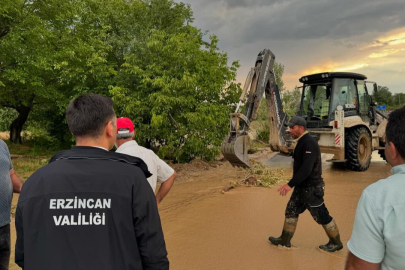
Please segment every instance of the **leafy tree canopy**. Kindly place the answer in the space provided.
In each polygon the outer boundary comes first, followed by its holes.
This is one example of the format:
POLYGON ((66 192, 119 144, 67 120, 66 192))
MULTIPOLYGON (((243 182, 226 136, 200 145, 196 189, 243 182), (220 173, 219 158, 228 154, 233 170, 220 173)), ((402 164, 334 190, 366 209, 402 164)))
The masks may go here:
POLYGON ((137 141, 149 147, 156 147, 161 156, 180 161, 186 161, 198 156, 209 159, 219 153, 219 146, 228 129, 229 114, 240 93, 240 85, 235 83, 238 62, 229 63, 227 54, 218 50, 218 38, 213 35, 208 37, 191 24, 193 20, 192 11, 189 5, 168 0, 60 0, 38 1, 4 0, 5 4, 0 7, 0 106, 11 108, 18 112, 18 116, 11 125, 11 141, 21 142, 20 132, 29 115, 39 121, 49 121, 43 126, 60 139, 65 138, 66 126, 62 121, 67 102, 77 95, 88 92, 110 95, 116 103, 117 115, 131 117, 137 128, 137 141))
POLYGON ((375 101, 380 105, 384 105, 388 106, 392 105, 392 94, 387 86, 379 86, 378 87, 377 91, 374 91, 372 95, 374 101, 375 101))

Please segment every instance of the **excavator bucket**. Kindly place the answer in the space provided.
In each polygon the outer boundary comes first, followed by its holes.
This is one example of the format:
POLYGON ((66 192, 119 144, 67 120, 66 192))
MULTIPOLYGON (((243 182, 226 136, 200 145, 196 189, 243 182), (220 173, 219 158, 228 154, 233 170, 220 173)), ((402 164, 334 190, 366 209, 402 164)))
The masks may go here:
POLYGON ((234 166, 243 167, 247 168, 250 167, 248 156, 249 137, 246 131, 248 127, 249 122, 245 115, 238 113, 231 113, 230 116, 230 132, 228 136, 223 140, 221 147, 221 151, 225 158, 234 166))
POLYGON ((241 135, 241 136, 230 138, 226 138, 222 143, 221 147, 221 151, 226 159, 234 166, 248 168, 250 167, 249 158, 248 160, 248 155, 249 135, 241 135))

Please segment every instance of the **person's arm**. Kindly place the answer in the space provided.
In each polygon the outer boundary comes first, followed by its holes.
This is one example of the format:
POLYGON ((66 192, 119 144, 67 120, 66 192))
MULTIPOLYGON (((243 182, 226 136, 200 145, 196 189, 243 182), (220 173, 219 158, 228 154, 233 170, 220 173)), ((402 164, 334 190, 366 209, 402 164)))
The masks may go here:
POLYGON ((9 150, 7 146, 3 141, 2 144, 3 146, 4 144, 4 149, 8 157, 9 163, 9 167, 10 177, 13 187, 13 192, 18 193, 20 193, 23 182, 21 180, 15 172, 13 168, 13 164, 12 163, 10 154, 9 150))
POLYGON ((382 230, 383 226, 383 222, 378 216, 374 203, 367 193, 367 188, 360 198, 357 208, 351 238, 347 244, 349 251, 346 267, 346 269, 378 269, 385 255, 385 244, 382 230))
POLYGON ((172 187, 174 182, 174 180, 177 175, 177 174, 175 171, 167 180, 162 183, 156 195, 157 206, 158 204, 158 207, 160 203, 168 193, 172 187))
POLYGON ((18 193, 20 194, 23 183, 21 179, 19 177, 14 170, 13 168, 11 171, 10 169, 10 176, 13 186, 13 192, 18 193))
POLYGON ((371 263, 363 260, 359 258, 354 255, 349 251, 346 264, 346 270, 377 270, 380 268, 380 264, 382 263, 371 263))
POLYGON ((162 160, 157 156, 156 155, 157 171, 157 181, 161 183, 161 187, 156 195, 156 199, 158 206, 160 203, 170 190, 173 184, 174 180, 177 175, 175 171, 168 164, 162 160))
POLYGON ((302 155, 303 160, 302 164, 299 168, 294 174, 292 179, 288 182, 288 186, 292 188, 299 184, 306 179, 311 173, 313 169, 316 159, 318 158, 319 152, 317 148, 320 146, 313 144, 315 143, 306 143, 306 144, 302 146, 300 155, 302 155))
POLYGON ((134 174, 135 180, 133 184, 133 189, 132 193, 133 199, 132 204, 135 234, 138 247, 142 263, 142 269, 147 270, 165 270, 169 269, 169 263, 162 229, 155 196, 151 188, 142 171, 139 168, 138 173, 134 174))

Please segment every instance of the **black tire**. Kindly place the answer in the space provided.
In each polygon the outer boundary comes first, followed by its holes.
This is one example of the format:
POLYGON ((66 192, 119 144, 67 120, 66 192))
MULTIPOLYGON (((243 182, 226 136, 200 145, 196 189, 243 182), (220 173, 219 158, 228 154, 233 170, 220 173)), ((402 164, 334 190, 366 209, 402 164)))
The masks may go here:
POLYGON ((347 160, 346 165, 350 170, 355 171, 365 171, 369 168, 371 161, 371 138, 369 133, 367 129, 363 127, 355 128, 348 130, 346 134, 345 151, 345 155, 347 160))

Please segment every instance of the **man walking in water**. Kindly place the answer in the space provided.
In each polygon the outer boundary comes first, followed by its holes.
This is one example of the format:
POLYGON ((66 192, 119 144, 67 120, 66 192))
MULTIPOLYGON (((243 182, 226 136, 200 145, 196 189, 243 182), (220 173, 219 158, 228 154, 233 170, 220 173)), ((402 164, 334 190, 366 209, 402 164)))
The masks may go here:
POLYGON ((286 208, 284 226, 280 237, 269 237, 269 241, 275 245, 281 245, 287 247, 291 247, 290 241, 294 234, 297 224, 299 215, 306 210, 310 212, 315 221, 323 227, 330 240, 327 244, 319 246, 320 249, 330 252, 334 252, 343 248, 338 228, 333 218, 330 216, 323 199, 325 185, 322 177, 321 156, 319 145, 310 135, 306 129, 306 122, 304 118, 295 115, 287 125, 291 135, 296 141, 293 156, 294 160, 293 173, 292 179, 286 184, 279 188, 280 195, 285 196, 293 187, 294 189, 286 208))

